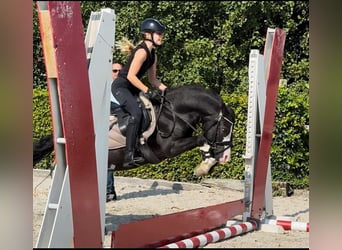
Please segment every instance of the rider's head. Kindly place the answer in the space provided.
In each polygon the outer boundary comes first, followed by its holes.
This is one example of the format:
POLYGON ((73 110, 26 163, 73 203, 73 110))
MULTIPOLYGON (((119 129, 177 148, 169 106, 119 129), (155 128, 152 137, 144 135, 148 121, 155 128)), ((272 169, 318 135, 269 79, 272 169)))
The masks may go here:
POLYGON ((155 45, 153 46, 157 46, 161 45, 162 41, 163 34, 165 33, 165 28, 163 24, 158 20, 153 18, 147 18, 141 23, 140 27, 140 31, 143 35, 144 33, 144 40, 152 41, 151 42, 155 45))

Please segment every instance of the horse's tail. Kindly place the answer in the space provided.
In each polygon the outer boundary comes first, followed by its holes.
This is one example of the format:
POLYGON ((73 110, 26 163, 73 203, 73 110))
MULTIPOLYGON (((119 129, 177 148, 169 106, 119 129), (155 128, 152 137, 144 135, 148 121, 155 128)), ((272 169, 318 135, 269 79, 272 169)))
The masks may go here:
POLYGON ((33 143, 33 165, 34 165, 44 158, 44 156, 53 151, 54 147, 53 137, 52 135, 49 135, 45 136, 38 141, 33 143))

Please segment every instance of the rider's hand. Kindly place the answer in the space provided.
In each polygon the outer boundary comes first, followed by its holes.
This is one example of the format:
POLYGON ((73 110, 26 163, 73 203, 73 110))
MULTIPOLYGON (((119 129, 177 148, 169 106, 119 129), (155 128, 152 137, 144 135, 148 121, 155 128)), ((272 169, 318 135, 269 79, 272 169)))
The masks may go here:
POLYGON ((161 98, 161 95, 159 91, 157 90, 151 89, 147 89, 149 90, 145 93, 144 93, 146 97, 152 100, 158 100, 158 102, 161 98))

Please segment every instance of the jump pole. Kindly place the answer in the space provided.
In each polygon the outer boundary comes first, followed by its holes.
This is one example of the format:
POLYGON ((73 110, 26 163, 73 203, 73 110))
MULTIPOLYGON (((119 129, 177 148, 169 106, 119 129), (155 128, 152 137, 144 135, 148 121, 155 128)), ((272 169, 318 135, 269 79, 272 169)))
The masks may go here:
POLYGON ((310 228, 310 224, 307 222, 298 222, 289 220, 271 219, 266 218, 262 220, 262 224, 266 224, 275 225, 281 226, 284 230, 293 231, 300 231, 309 232, 310 228))
POLYGON ((186 239, 160 247, 161 248, 196 248, 204 246, 210 243, 212 243, 239 235, 249 232, 256 229, 257 225, 255 221, 250 221, 252 222, 245 222, 235 225, 215 230, 186 239))
POLYGON ((156 248, 162 246, 204 233, 208 231, 226 224, 227 220, 241 214, 244 210, 243 199, 234 201, 190 210, 182 212, 174 213, 151 218, 120 225, 118 229, 112 233, 112 248, 156 248))

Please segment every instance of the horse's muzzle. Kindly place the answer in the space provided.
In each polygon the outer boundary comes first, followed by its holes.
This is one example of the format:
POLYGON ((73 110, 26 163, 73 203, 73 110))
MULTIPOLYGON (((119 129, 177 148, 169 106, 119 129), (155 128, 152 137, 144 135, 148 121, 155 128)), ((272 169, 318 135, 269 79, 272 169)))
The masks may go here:
POLYGON ((222 156, 220 157, 219 162, 221 164, 223 164, 229 162, 231 158, 231 149, 229 148, 224 151, 222 156))

